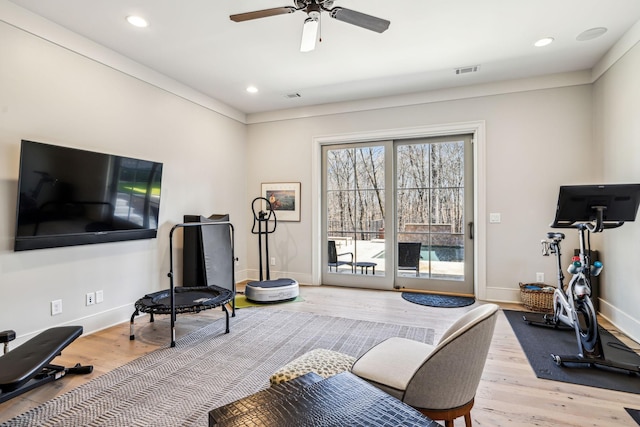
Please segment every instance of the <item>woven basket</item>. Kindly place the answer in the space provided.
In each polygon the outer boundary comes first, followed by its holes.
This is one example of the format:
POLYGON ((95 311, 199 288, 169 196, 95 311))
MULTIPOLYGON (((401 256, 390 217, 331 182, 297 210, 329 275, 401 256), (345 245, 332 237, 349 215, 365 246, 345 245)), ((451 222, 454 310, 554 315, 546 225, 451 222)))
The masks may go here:
POLYGON ((520 283, 521 296, 524 307, 528 310, 538 312, 549 313, 553 313, 553 295, 555 288, 551 286, 539 283, 534 283, 530 284, 520 283), (528 286, 534 286, 547 289, 527 289, 528 286))

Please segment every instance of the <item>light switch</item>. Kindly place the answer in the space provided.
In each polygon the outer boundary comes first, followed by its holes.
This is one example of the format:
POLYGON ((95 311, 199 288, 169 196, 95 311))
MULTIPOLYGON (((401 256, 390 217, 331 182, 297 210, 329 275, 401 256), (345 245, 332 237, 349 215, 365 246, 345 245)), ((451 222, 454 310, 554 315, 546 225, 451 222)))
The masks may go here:
POLYGON ((501 214, 499 213, 490 213, 490 217, 489 219, 490 223, 500 223, 501 221, 501 214))

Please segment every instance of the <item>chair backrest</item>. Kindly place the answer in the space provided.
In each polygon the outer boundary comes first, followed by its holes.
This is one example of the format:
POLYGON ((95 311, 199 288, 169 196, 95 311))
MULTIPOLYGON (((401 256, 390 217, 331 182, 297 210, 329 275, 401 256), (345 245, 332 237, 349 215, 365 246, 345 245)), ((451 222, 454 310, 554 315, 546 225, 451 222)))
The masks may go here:
POLYGON ((437 346, 414 375, 407 387, 403 401, 411 406, 434 410, 455 408, 467 404, 474 398, 484 367, 494 330, 499 307, 495 304, 486 304, 475 308, 464 315, 448 328, 440 340, 437 346))
POLYGON ((328 244, 328 262, 331 263, 337 263, 337 252, 336 245, 335 241, 329 239, 328 244))
POLYGON ((419 269, 420 258, 421 242, 398 242, 398 268, 415 268, 419 269))

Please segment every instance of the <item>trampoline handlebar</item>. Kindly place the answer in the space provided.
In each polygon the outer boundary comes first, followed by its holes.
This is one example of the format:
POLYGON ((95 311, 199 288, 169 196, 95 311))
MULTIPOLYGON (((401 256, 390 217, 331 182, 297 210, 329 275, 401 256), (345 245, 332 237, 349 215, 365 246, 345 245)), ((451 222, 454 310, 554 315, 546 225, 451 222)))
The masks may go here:
MULTIPOLYGON (((174 233, 178 228, 213 225, 229 225, 232 235, 234 232, 234 228, 230 221, 212 221, 210 222, 192 222, 175 224, 171 229, 169 235, 170 257, 170 266, 169 273, 167 274, 170 280, 170 289, 171 329, 171 347, 175 347, 176 336, 175 331, 175 320, 176 316, 175 311, 175 294, 174 285, 173 262, 173 237, 174 233)), ((233 242, 232 245, 232 254, 233 250, 233 242)))

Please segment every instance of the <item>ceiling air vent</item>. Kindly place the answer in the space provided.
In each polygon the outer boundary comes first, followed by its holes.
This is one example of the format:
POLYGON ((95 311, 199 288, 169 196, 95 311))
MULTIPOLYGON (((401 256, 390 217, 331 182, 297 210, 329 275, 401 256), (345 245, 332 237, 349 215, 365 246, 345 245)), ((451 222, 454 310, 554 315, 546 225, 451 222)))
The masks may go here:
POLYGON ((478 71, 480 66, 478 65, 474 66, 471 66, 463 67, 455 69, 455 73, 458 75, 464 74, 473 73, 478 71))
POLYGON ((285 94, 284 96, 289 99, 299 98, 302 96, 298 93, 291 93, 289 94, 285 94))

